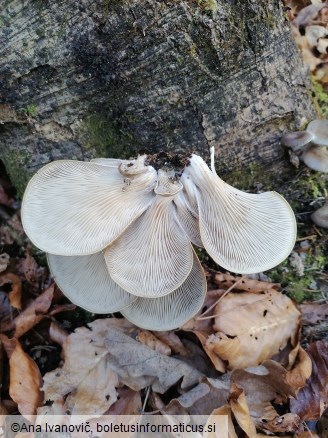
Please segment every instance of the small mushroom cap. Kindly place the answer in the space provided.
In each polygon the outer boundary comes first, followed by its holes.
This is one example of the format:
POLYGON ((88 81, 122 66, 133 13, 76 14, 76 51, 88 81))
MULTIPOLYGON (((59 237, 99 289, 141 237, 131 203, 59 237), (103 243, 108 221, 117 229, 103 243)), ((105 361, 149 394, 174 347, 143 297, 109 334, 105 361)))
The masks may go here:
POLYGON ((145 172, 148 170, 148 166, 145 165, 145 160, 146 162, 147 155, 143 155, 141 156, 139 155, 136 160, 123 160, 119 166, 119 170, 122 175, 131 177, 145 172))
POLYGON ((234 188, 225 183, 215 174, 211 171, 201 157, 193 155, 189 162, 192 169, 192 178, 198 190, 198 201, 201 238, 205 248, 212 258, 225 269, 237 273, 248 274, 261 272, 272 268, 284 260, 292 250, 296 239, 296 222, 294 214, 288 203, 278 194, 274 192, 268 192, 260 194, 248 194, 234 188))
POLYGON ((307 145, 310 143, 314 136, 310 132, 304 131, 296 131, 294 132, 289 132, 285 133, 281 139, 281 142, 285 145, 289 147, 294 151, 297 151, 302 149, 307 145))
POLYGON ((328 228, 328 201, 326 201, 326 203, 320 208, 314 212, 311 216, 312 221, 317 225, 320 227, 324 228, 328 228))
POLYGON ((193 266, 189 275, 181 286, 171 293, 159 298, 139 298, 130 305, 124 308, 121 312, 129 321, 144 329, 159 331, 173 330, 180 327, 197 313, 202 307, 205 298, 207 287, 205 274, 197 257, 193 252, 193 266))
MULTIPOLYGON (((193 262, 192 246, 188 237, 182 228, 177 217, 173 203, 174 196, 157 196, 151 206, 116 240, 105 250, 105 258, 110 275, 114 281, 127 291, 138 296, 149 298, 159 297, 170 293, 181 285, 189 274, 192 268, 193 262)), ((166 193, 167 188, 162 188, 161 192, 166 193)), ((170 183, 166 180, 165 187, 170 183)))
POLYGON ((328 152, 326 148, 318 146, 314 146, 303 152, 302 157, 301 157, 304 163, 311 169, 321 172, 328 172, 328 152))
POLYGON ((313 137, 312 142, 320 146, 328 146, 328 120, 322 119, 316 119, 309 123, 309 124, 306 129, 307 132, 313 135, 313 137))
POLYGON ((145 211, 154 199, 155 195, 152 190, 158 173, 149 165, 145 172, 129 179, 129 184, 117 168, 86 162, 64 160, 51 163, 45 166, 36 173, 30 181, 25 192, 22 204, 22 220, 23 226, 29 238, 37 247, 51 254, 70 256, 91 254, 100 251, 114 240, 139 216, 145 211))
POLYGON ((75 304, 91 312, 102 314, 115 312, 120 310, 134 301, 136 297, 123 290, 110 278, 103 254, 104 253, 100 252, 95 254, 84 256, 74 256, 70 257, 47 254, 49 268, 55 281, 64 294, 75 304))

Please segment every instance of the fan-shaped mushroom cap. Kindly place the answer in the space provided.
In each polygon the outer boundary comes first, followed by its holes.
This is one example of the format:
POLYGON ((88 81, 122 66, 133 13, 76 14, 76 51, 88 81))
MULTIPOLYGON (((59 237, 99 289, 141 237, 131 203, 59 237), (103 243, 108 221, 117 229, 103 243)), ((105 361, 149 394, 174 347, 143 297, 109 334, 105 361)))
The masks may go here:
POLYGON ((294 214, 290 206, 281 196, 274 192, 268 192, 260 194, 250 194, 237 190, 225 183, 215 174, 211 171, 201 157, 193 155, 190 161, 193 180, 197 187, 201 238, 205 248, 212 258, 225 269, 235 272, 244 274, 255 273, 267 270, 282 262, 289 254, 294 246, 296 235, 296 223, 294 214))
POLYGON ((26 233, 35 245, 43 250, 52 254, 71 256, 91 254, 102 250, 115 239, 139 216, 148 208, 155 196, 152 190, 156 181, 157 173, 151 166, 147 166, 145 171, 139 175, 127 179, 122 176, 118 169, 89 162, 64 160, 50 163, 37 172, 30 181, 25 192, 22 205, 22 220, 26 233))
POLYGON ((314 212, 311 216, 312 221, 317 225, 320 227, 324 228, 328 228, 328 200, 326 200, 326 203, 320 208, 314 212))
POLYGON ((322 172, 328 172, 328 152, 326 148, 318 146, 314 146, 303 152, 302 157, 303 162, 310 168, 317 171, 322 172))
POLYGON ((285 133, 281 139, 281 142, 285 145, 289 147, 294 151, 298 151, 304 148, 305 146, 309 144, 314 137, 310 132, 304 131, 296 131, 294 132, 289 132, 285 133))
POLYGON ((189 205, 189 208, 192 213, 195 217, 199 217, 198 207, 197 200, 197 189, 195 185, 192 180, 190 169, 190 165, 184 169, 184 170, 181 177, 181 181, 183 185, 183 192, 187 201, 189 205))
MULTIPOLYGON (((176 185, 171 190, 168 186, 170 182, 167 176, 164 189, 157 188, 157 193, 162 192, 163 196, 157 195, 155 200, 149 208, 115 241, 105 250, 105 258, 111 278, 125 290, 135 295, 143 297, 159 297, 167 294, 178 288, 184 281, 191 271, 193 260, 192 248, 188 237, 181 227, 175 213, 175 208, 172 201, 174 197, 166 195, 171 191, 176 191, 176 185)), ((163 182, 164 175, 161 171, 159 181, 163 182)))
POLYGON ((201 240, 198 215, 196 216, 192 213, 191 208, 185 196, 185 192, 181 192, 176 195, 174 199, 174 203, 176 206, 176 213, 180 223, 182 227, 188 236, 192 243, 198 246, 204 248, 203 244, 201 240))
POLYGON ((182 326, 187 321, 193 317, 201 308, 205 298, 207 287, 205 274, 197 257, 194 252, 193 257, 193 266, 189 275, 180 287, 169 294, 159 298, 139 298, 120 312, 131 322, 142 328, 146 329, 159 331, 172 330, 182 326))
POLYGON ((123 290, 110 278, 102 251, 95 254, 84 256, 60 256, 48 254, 48 262, 51 273, 54 279, 64 294, 75 304, 91 312, 98 313, 112 313, 120 310, 134 301, 136 297, 123 290))
POLYGON ((312 142, 320 146, 328 146, 328 120, 324 119, 317 119, 310 122, 306 129, 307 132, 313 135, 313 137, 312 142))

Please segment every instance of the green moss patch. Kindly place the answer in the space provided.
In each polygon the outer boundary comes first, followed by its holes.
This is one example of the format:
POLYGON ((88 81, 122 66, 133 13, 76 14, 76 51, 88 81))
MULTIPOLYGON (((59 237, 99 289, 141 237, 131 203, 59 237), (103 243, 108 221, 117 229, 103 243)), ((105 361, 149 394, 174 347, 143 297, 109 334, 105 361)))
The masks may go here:
POLYGON ((132 138, 129 133, 124 131, 117 121, 111 119, 101 114, 94 114, 85 120, 82 126, 82 130, 83 144, 86 149, 94 149, 98 157, 123 158, 128 158, 137 152, 133 144, 132 138))
POLYGON ((26 165, 30 162, 31 156, 27 151, 23 151, 11 150, 7 145, 2 145, 3 155, 2 159, 9 176, 14 183, 17 193, 18 198, 22 199, 25 189, 29 180, 33 174, 31 171, 26 170, 26 165))

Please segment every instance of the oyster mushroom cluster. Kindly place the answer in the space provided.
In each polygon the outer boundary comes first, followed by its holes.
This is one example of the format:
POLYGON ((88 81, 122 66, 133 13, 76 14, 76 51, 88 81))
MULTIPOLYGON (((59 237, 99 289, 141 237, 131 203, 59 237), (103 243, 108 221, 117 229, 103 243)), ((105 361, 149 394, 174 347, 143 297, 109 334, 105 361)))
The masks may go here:
POLYGON ((277 193, 248 194, 229 186, 217 176, 214 166, 214 151, 213 149, 211 170, 200 156, 192 155, 182 173, 177 175, 175 170, 156 169, 147 163, 147 156, 140 156, 135 160, 97 159, 87 162, 68 160, 52 162, 37 172, 28 184, 22 203, 22 220, 25 231, 33 243, 48 254, 49 267, 58 286, 73 303, 94 313, 109 313, 120 311, 128 320, 141 327, 153 330, 168 330, 180 327, 202 308, 206 292, 206 277, 192 245, 203 247, 220 266, 235 273, 256 273, 272 268, 285 259, 293 248, 296 235, 295 217, 288 203, 277 193))
POLYGON ((328 172, 328 120, 316 119, 309 123, 305 131, 288 132, 284 134, 281 140, 282 143, 290 148, 296 155, 300 156, 301 160, 311 169, 321 172, 328 172))

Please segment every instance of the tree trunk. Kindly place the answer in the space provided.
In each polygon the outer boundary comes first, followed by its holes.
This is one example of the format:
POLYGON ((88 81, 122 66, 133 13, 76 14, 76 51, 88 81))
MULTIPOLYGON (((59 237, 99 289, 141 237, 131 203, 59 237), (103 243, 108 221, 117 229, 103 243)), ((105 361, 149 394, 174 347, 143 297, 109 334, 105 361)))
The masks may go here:
POLYGON ((165 1, 143 0, 73 0, 69 1, 23 0, 3 0, 0 32, 2 52, 0 63, 0 110, 1 132, 0 155, 21 195, 30 173, 51 160, 68 158, 85 160, 96 156, 119 157, 131 156, 142 150, 151 152, 166 151, 184 152, 195 151, 207 159, 210 146, 215 146, 219 171, 236 168, 255 162, 270 163, 281 159, 284 152, 279 140, 285 130, 298 128, 316 116, 311 101, 308 75, 290 33, 281 1, 253 0, 172 0, 165 1))

